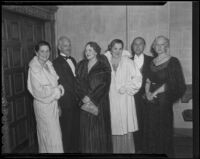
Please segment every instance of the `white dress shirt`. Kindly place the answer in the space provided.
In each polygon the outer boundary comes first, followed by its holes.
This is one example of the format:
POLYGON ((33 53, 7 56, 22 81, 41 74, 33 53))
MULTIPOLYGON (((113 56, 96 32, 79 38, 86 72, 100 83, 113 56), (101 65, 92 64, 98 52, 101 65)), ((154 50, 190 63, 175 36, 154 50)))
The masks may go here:
POLYGON ((144 54, 143 53, 139 55, 139 56, 135 54, 134 59, 134 61, 139 69, 141 70, 142 67, 144 62, 144 54))
MULTIPOLYGON (((75 67, 71 59, 68 59, 66 60, 70 67, 72 71, 74 76, 76 76, 75 71, 75 67)), ((66 55, 62 53, 60 53, 60 55, 66 57, 66 55)))

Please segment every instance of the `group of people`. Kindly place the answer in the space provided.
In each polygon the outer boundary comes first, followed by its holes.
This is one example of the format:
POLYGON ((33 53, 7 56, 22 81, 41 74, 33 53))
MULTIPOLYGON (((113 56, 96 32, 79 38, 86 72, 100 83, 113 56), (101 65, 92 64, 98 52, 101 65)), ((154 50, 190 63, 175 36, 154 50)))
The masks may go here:
POLYGON ((185 90, 185 85, 184 78, 179 60, 169 54, 169 39, 164 36, 160 36, 156 37, 152 45, 153 56, 148 56, 144 53, 145 45, 145 41, 141 36, 134 39, 131 45, 131 53, 124 49, 124 45, 123 41, 119 39, 114 39, 108 46, 106 53, 101 53, 101 47, 95 42, 91 41, 86 44, 84 50, 84 59, 77 63, 71 55, 71 41, 67 36, 61 36, 58 41, 58 46, 59 56, 51 63, 49 59, 51 48, 48 42, 44 41, 39 42, 35 47, 36 56, 29 62, 28 83, 28 89, 34 98, 34 108, 37 124, 37 134, 40 153, 128 153, 159 154, 166 154, 173 157, 173 103, 177 101, 183 94, 185 90))

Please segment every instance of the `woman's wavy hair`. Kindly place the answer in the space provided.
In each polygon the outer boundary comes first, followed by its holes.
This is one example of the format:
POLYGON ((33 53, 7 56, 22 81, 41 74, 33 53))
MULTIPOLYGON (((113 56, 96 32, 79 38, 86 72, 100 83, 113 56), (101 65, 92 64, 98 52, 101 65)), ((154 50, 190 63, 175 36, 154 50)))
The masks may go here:
MULTIPOLYGON (((154 42, 153 42, 150 48, 150 51, 153 56, 153 57, 157 57, 158 55, 156 51, 155 50, 155 46, 154 42)), ((155 40, 154 39, 154 41, 155 41, 155 40)))
POLYGON ((39 41, 35 46, 34 48, 36 52, 38 52, 41 46, 48 46, 50 51, 51 49, 51 47, 49 43, 45 41, 39 41))
POLYGON ((152 53, 153 57, 157 57, 158 55, 155 49, 155 46, 157 42, 157 39, 161 37, 165 39, 168 46, 169 48, 170 44, 169 39, 166 37, 162 35, 160 35, 156 37, 153 42, 150 48, 150 52, 152 53))
POLYGON ((83 52, 84 58, 86 59, 85 53, 86 49, 87 44, 88 45, 94 49, 94 50, 97 54, 97 58, 100 56, 101 52, 101 48, 96 42, 92 41, 88 42, 85 46, 85 48, 83 52))
POLYGON ((122 46, 122 50, 124 48, 124 44, 122 40, 118 39, 113 39, 115 40, 112 40, 108 46, 108 47, 106 51, 111 51, 113 46, 117 43, 119 44, 119 42, 122 46))

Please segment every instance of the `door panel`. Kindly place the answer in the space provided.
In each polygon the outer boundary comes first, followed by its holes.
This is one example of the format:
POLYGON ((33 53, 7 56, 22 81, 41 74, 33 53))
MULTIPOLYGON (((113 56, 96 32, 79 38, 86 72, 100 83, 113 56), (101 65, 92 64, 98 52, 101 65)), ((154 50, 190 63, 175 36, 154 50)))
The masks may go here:
POLYGON ((3 11, 2 28, 2 46, 4 73, 4 77, 6 97, 8 101, 8 108, 9 132, 10 150, 15 153, 22 152, 31 152, 28 148, 32 145, 36 143, 36 129, 35 120, 32 102, 32 96, 28 92, 26 85, 27 85, 27 80, 28 64, 34 55, 34 47, 35 43, 44 38, 44 23, 40 20, 24 16, 7 11, 3 11))
POLYGON ((5 28, 5 22, 6 21, 2 20, 2 40, 5 40, 6 38, 6 28, 5 30, 6 26, 5 28))

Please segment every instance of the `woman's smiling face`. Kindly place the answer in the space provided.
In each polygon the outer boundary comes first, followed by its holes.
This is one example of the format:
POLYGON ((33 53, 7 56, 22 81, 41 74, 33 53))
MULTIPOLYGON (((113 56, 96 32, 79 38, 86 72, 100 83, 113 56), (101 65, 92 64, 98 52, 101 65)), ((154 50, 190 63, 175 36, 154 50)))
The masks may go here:
POLYGON ((121 43, 115 43, 111 49, 112 56, 117 58, 120 57, 121 57, 122 53, 123 50, 122 45, 121 43))
POLYGON ((49 58, 50 54, 50 50, 48 46, 47 45, 43 45, 39 47, 39 49, 36 53, 37 56, 40 61, 45 63, 49 58))
POLYGON ((155 46, 155 50, 158 54, 167 53, 167 51, 168 47, 169 47, 167 42, 166 39, 165 39, 161 37, 157 39, 156 38, 155 46))
POLYGON ((85 49, 85 55, 88 60, 90 60, 96 57, 97 55, 96 51, 89 45, 87 45, 85 49))

